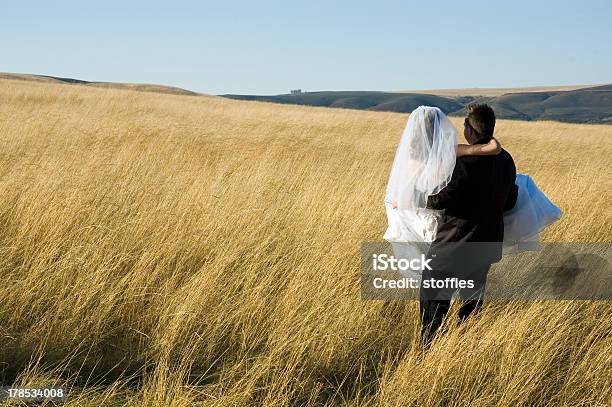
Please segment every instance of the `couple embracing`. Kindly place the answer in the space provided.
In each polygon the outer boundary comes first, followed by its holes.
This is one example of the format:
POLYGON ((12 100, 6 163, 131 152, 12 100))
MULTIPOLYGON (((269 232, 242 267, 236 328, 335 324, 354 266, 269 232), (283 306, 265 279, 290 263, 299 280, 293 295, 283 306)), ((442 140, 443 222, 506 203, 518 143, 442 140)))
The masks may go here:
POLYGON ((423 341, 429 343, 440 326, 450 307, 451 299, 459 296, 462 301, 458 316, 463 320, 482 306, 487 276, 491 265, 501 259, 502 255, 519 251, 539 249, 539 232, 561 217, 561 212, 536 186, 528 175, 517 174, 513 158, 494 137, 496 120, 493 109, 486 104, 470 105, 464 123, 464 136, 469 144, 457 144, 457 131, 444 113, 436 107, 420 106, 411 113, 396 153, 386 191, 385 204, 389 224, 384 239, 390 242, 399 258, 426 252, 432 260, 432 270, 425 270, 418 278, 445 281, 452 279, 470 280, 470 288, 420 286, 420 302, 423 341))

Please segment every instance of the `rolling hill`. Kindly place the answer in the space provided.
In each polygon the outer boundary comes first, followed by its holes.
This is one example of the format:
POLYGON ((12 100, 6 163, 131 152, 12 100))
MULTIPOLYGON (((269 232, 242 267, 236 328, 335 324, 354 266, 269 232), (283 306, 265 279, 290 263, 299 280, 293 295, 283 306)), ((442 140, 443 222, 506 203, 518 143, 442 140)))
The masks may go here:
MULTIPOLYGON (((426 91, 402 92, 358 91, 331 91, 305 92, 298 94, 256 95, 227 94, 218 96, 232 99, 311 106, 407 113, 421 105, 437 106, 449 115, 460 116, 465 115, 465 108, 469 103, 484 102, 490 104, 496 111, 498 118, 520 120, 549 120, 573 123, 612 124, 612 84, 590 87, 583 85, 571 86, 485 89, 446 89, 426 91)), ((150 92, 179 95, 200 96, 204 94, 172 86, 149 84, 88 81, 78 79, 41 75, 10 73, 0 73, 0 79, 16 80, 43 83, 69 84, 74 85, 150 92)))
POLYGON ((404 90, 399 91, 403 93, 412 93, 429 94, 448 97, 467 96, 490 97, 495 96, 499 96, 510 93, 550 92, 575 90, 597 86, 597 84, 591 85, 573 85, 551 86, 535 86, 525 87, 503 88, 469 88, 447 89, 404 90))
POLYGON ((589 123, 612 124, 612 84, 594 87, 569 90, 545 91, 529 91, 503 94, 499 96, 447 96, 428 94, 361 91, 351 91, 307 92, 299 94, 287 94, 272 96, 234 95, 221 95, 228 98, 290 104, 398 112, 409 112, 420 105, 437 106, 449 115, 464 115, 466 106, 471 103, 486 102, 494 108, 499 118, 521 120, 550 120, 575 123, 589 123))
POLYGON ((151 84, 129 83, 107 82, 86 81, 78 79, 41 75, 13 73, 0 73, 0 79, 18 80, 43 83, 55 83, 79 85, 117 89, 122 89, 170 94, 181 95, 199 95, 199 93, 176 87, 170 86, 151 84))
POLYGON ((234 99, 314 106, 325 107, 358 109, 379 111, 408 112, 420 105, 436 105, 446 112, 451 112, 461 109, 465 105, 456 99, 424 94, 391 93, 371 91, 350 91, 324 92, 307 92, 300 94, 289 94, 273 96, 231 95, 220 95, 234 99))

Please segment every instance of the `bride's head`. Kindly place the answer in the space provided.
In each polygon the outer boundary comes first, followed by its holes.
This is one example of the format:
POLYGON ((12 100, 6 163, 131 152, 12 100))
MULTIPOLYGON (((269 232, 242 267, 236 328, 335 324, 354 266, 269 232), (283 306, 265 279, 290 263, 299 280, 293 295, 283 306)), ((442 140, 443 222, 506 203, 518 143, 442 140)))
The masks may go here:
POLYGON ((410 114, 406 129, 409 145, 410 156, 415 159, 425 159, 433 149, 438 149, 444 145, 451 145, 455 144, 456 136, 456 130, 445 114, 438 107, 420 106, 410 114))
POLYGON ((457 142, 456 131, 449 119, 438 107, 420 106, 411 113, 403 135, 397 150, 387 188, 385 201, 396 203, 397 208, 405 209, 425 208, 428 196, 438 193, 449 181, 455 165, 457 142))

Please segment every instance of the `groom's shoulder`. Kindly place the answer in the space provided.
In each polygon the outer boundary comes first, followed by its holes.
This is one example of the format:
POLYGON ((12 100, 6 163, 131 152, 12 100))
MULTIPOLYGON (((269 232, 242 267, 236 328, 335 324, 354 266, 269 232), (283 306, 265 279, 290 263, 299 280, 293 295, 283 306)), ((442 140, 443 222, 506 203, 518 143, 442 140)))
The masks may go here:
POLYGON ((474 164, 480 161, 485 156, 467 155, 465 156, 461 156, 456 159, 456 166, 469 166, 474 164))
POLYGON ((509 152, 504 149, 503 148, 499 155, 501 159, 509 162, 514 163, 514 161, 512 156, 509 152))
POLYGON ((456 163, 453 172, 453 176, 455 177, 459 177, 466 176, 473 164, 470 156, 461 156, 456 159, 456 163))
POLYGON ((501 152, 496 155, 469 155, 458 157, 456 161, 457 165, 466 165, 468 166, 481 163, 489 162, 497 159, 505 161, 512 161, 513 163, 513 158, 511 154, 502 148, 501 152))
POLYGON ((503 149, 498 155, 471 155, 458 157, 456 160, 455 172, 467 172, 478 171, 484 168, 488 168, 495 161, 505 166, 514 166, 514 160, 510 153, 503 149))

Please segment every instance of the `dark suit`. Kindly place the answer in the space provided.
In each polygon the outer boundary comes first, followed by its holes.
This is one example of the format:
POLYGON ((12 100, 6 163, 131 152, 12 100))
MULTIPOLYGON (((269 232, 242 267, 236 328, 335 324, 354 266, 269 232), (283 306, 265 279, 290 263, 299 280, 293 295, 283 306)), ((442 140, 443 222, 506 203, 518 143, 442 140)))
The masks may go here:
MULTIPOLYGON (((515 206, 518 190, 515 184, 516 172, 514 161, 508 152, 502 150, 501 154, 488 156, 466 156, 458 158, 449 184, 436 195, 429 196, 428 208, 444 211, 439 220, 436 238, 430 247, 429 257, 433 258, 431 271, 425 270, 423 274, 423 280, 431 278, 442 279, 454 277, 475 282, 474 289, 458 290, 464 300, 463 305, 459 312, 462 319, 481 306, 488 271, 492 263, 501 260, 504 227, 503 212, 515 206)), ((420 294, 421 312, 425 338, 430 339, 440 325, 450 306, 450 298, 456 289, 426 289, 422 287, 420 294)))

